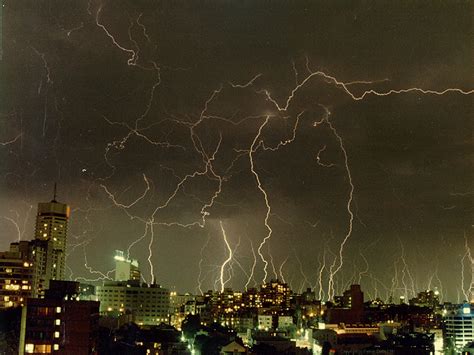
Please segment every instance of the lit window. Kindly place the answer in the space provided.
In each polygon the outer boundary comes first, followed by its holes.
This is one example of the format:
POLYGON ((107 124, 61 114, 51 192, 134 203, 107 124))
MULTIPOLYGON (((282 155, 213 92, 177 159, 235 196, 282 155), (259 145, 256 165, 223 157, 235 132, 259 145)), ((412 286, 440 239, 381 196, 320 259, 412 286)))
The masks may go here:
POLYGON ((43 233, 43 237, 47 237, 47 233, 43 233))
POLYGON ((28 353, 33 353, 34 351, 34 344, 28 343, 30 344, 26 344, 25 348, 25 352, 28 353))
POLYGON ((61 313, 61 307, 56 307, 56 313, 61 313))
POLYGON ((60 319, 56 319, 55 321, 55 325, 60 325, 60 319))
POLYGON ((59 344, 54 344, 53 349, 55 350, 59 350, 59 344))
POLYGON ((54 333, 54 337, 57 338, 59 338, 60 334, 59 331, 55 331, 54 333))

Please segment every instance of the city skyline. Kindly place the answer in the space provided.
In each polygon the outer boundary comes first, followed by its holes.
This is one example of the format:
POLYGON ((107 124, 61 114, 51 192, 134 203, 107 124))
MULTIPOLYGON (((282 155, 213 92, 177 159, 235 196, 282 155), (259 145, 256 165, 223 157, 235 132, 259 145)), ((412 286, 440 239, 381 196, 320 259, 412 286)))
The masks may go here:
POLYGON ((139 262, 143 277, 151 284, 154 280, 168 288, 195 293, 229 287, 240 290, 277 277, 298 291, 311 287, 326 301, 355 283, 361 284, 369 298, 414 297, 419 291, 436 288, 445 301, 470 300, 473 290, 472 226, 473 178, 472 102, 473 92, 470 39, 473 30, 469 4, 335 4, 305 2, 293 7, 282 3, 214 2, 176 5, 126 1, 119 5, 95 0, 61 4, 51 1, 33 3, 4 0, 3 5, 3 47, 0 114, 0 250, 6 250, 11 242, 33 239, 36 204, 51 200, 54 182, 58 183, 58 201, 71 205, 65 276, 78 281, 113 278, 114 252, 120 249, 139 262))

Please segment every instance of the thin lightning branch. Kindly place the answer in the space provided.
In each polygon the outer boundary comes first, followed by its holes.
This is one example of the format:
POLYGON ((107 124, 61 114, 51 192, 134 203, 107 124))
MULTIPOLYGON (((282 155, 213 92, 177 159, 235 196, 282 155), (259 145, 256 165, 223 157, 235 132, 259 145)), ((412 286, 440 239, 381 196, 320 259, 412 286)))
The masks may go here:
POLYGON ((286 283, 285 278, 283 274, 283 268, 286 263, 287 262, 289 257, 287 256, 282 263, 279 268, 279 274, 280 278, 283 283, 286 283))
POLYGON ((77 31, 83 28, 84 27, 84 23, 82 22, 81 21, 81 25, 78 26, 71 29, 67 31, 67 37, 70 37, 71 33, 75 31, 77 31))
POLYGON ((210 233, 204 245, 201 247, 200 252, 200 259, 198 265, 198 269, 199 271, 197 279, 197 289, 198 289, 200 294, 203 295, 202 285, 203 279, 201 278, 202 274, 202 265, 204 258, 204 257, 203 253, 209 242, 211 238, 211 237, 210 233))
POLYGON ((146 186, 145 190, 141 196, 140 196, 134 201, 127 205, 117 202, 115 196, 110 192, 109 191, 106 186, 102 184, 100 185, 104 190, 108 196, 116 206, 127 209, 132 207, 142 200, 147 194, 150 189, 150 185, 148 180, 145 174, 143 174, 143 178, 145 182, 146 186))
POLYGON ((367 274, 369 270, 369 265, 367 260, 364 254, 360 251, 359 252, 359 253, 362 258, 363 259, 366 266, 364 270, 359 272, 357 284, 361 284, 362 275, 367 274))
POLYGON ((278 276, 275 266, 272 253, 271 254, 270 248, 268 243, 267 246, 267 250, 270 260, 270 265, 271 265, 275 280, 276 278, 277 280, 278 276))
POLYGON ((331 163, 330 164, 324 163, 321 161, 321 157, 320 157, 322 153, 326 150, 326 145, 324 145, 317 153, 316 160, 318 165, 329 168, 335 166, 335 164, 331 163))
POLYGON ((465 243, 464 248, 465 246, 465 253, 461 260, 461 289, 466 301, 471 303, 474 299, 474 259, 471 253, 471 250, 468 244, 468 240, 466 234, 464 234, 465 243), (465 262, 466 258, 470 267, 471 274, 471 278, 470 283, 466 291, 464 287, 465 281, 464 271, 465 273, 465 262))
POLYGON ((246 88, 252 85, 262 74, 260 73, 253 77, 251 80, 244 84, 235 84, 231 82, 229 82, 229 85, 234 88, 246 88))
POLYGON ((11 218, 6 216, 4 216, 0 217, 10 222, 14 225, 17 232, 18 241, 22 240, 21 239, 21 232, 19 226, 17 222, 11 218))
POLYGON ((105 274, 99 271, 91 269, 93 268, 88 265, 87 256, 87 254, 85 248, 87 244, 85 244, 83 245, 84 251, 84 267, 90 272, 88 273, 99 275, 97 279, 93 280, 89 280, 82 278, 76 278, 76 280, 82 279, 83 280, 89 281, 108 280, 112 280, 108 274, 115 270, 113 270, 108 272, 105 274))
POLYGON ((43 63, 46 74, 47 82, 49 84, 53 84, 53 80, 51 78, 50 68, 45 58, 45 53, 43 53, 39 52, 36 48, 32 47, 31 47, 36 54, 40 57, 43 63))
POLYGON ((263 150, 277 151, 279 149, 283 146, 285 146, 291 143, 295 140, 296 136, 296 132, 300 119, 300 117, 304 114, 304 110, 297 115, 295 122, 295 126, 294 124, 292 131, 292 135, 289 139, 282 141, 279 142, 276 147, 266 147, 263 141, 261 143, 263 150))
POLYGON ((9 141, 1 142, 0 141, 0 146, 6 146, 14 143, 19 140, 22 136, 21 132, 20 134, 19 134, 14 138, 9 141))
POLYGON ((247 290, 250 283, 253 278, 254 280, 254 286, 256 283, 254 276, 255 269, 257 262, 257 258, 254 247, 253 242, 250 240, 252 254, 253 256, 253 263, 252 265, 250 274, 244 287, 245 290, 247 290))
POLYGON ((293 252, 296 259, 298 263, 300 273, 303 278, 303 279, 302 283, 300 287, 299 293, 301 293, 305 285, 310 285, 310 283, 306 275, 303 270, 303 266, 300 259, 297 254, 295 248, 293 248, 293 252))
POLYGON ((140 20, 143 15, 143 13, 140 13, 140 14, 136 20, 136 22, 142 29, 143 34, 145 38, 146 38, 148 42, 151 42, 151 40, 147 32, 146 28, 144 24, 140 22, 140 20))
POLYGON ((101 4, 98 9, 96 13, 95 20, 97 26, 100 27, 111 40, 114 45, 122 51, 130 55, 130 58, 126 61, 129 66, 137 64, 136 63, 136 53, 134 50, 126 48, 120 45, 115 38, 108 30, 100 21, 100 17, 102 12, 103 6, 103 4, 101 4))

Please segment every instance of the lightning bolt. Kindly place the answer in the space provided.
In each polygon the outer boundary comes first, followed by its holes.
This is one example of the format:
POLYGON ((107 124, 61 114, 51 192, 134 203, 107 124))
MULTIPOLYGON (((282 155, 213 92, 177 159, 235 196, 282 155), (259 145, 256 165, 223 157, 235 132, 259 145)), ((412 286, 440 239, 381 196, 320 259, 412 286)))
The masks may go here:
POLYGON ((348 156, 347 152, 344 146, 343 140, 329 119, 330 111, 324 106, 322 106, 325 112, 324 116, 321 120, 314 123, 315 128, 316 127, 324 123, 328 126, 338 141, 339 145, 344 157, 344 164, 350 188, 349 193, 348 199, 346 207, 349 217, 348 229, 340 245, 339 252, 339 265, 333 270, 330 279, 333 280, 337 273, 342 269, 343 265, 343 255, 344 247, 347 242, 352 234, 353 226, 354 214, 352 210, 352 204, 354 192, 355 188, 352 179, 352 175, 351 171, 349 167, 348 156))
POLYGON ((267 267, 268 267, 268 263, 263 254, 262 249, 267 241, 271 236, 273 231, 269 224, 269 219, 271 212, 271 208, 266 190, 262 186, 259 174, 256 172, 254 164, 254 159, 253 155, 257 145, 258 140, 261 135, 263 129, 268 123, 271 117, 267 115, 263 123, 259 128, 257 134, 254 139, 249 150, 248 156, 249 158, 251 171, 254 176, 257 183, 257 187, 263 195, 265 203, 266 209, 264 224, 268 232, 260 244, 257 250, 260 257, 264 264, 264 276, 262 282, 265 283, 268 276, 267 267))
POLYGON ((461 260, 461 289, 464 296, 465 301, 470 302, 474 301, 474 258, 472 257, 471 250, 469 246, 468 241, 466 234, 464 234, 465 244, 464 243, 465 252, 461 260), (471 271, 471 279, 469 285, 467 289, 464 288, 465 282, 465 278, 464 274, 465 270, 465 262, 466 258, 471 271))
POLYGON ((254 275, 257 262, 257 258, 254 247, 253 242, 250 240, 252 254, 253 256, 253 263, 251 269, 250 274, 244 287, 245 290, 247 290, 250 283, 253 278, 254 281, 254 286, 256 286, 256 282, 254 278, 254 275))
POLYGON ((227 239, 226 233, 224 228, 223 225, 222 221, 220 221, 220 226, 223 238, 224 241, 228 252, 229 253, 227 258, 223 263, 221 266, 220 271, 220 286, 221 284, 220 291, 221 293, 224 292, 226 281, 224 281, 224 273, 226 265, 232 260, 233 255, 232 250, 227 239))
MULTIPOLYGON (((416 87, 400 89, 390 89, 386 91, 377 91, 373 89, 365 90, 362 94, 358 95, 354 94, 349 88, 350 85, 356 83, 362 83, 362 81, 346 83, 338 80, 337 78, 322 71, 317 71, 315 72, 311 72, 307 77, 294 87, 283 105, 280 105, 276 100, 272 98, 271 93, 266 89, 258 91, 257 92, 265 95, 268 101, 272 102, 279 111, 287 111, 297 92, 305 86, 312 78, 321 77, 327 80, 343 90, 349 97, 355 101, 359 101, 364 99, 368 96, 373 95, 382 97, 397 94, 410 93, 415 92, 423 94, 438 95, 443 95, 449 93, 456 93, 466 95, 474 94, 474 90, 465 90, 457 88, 449 88, 442 90, 425 89, 416 87)), ((373 83, 368 81, 364 84, 373 83)))

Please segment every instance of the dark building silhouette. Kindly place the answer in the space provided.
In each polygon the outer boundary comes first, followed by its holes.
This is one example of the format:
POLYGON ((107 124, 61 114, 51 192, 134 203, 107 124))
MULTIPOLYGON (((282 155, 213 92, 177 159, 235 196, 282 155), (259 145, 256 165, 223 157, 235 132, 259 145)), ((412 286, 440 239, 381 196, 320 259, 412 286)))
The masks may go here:
POLYGON ((44 299, 28 299, 22 311, 19 354, 35 354, 42 353, 65 354, 97 354, 99 307, 99 302, 93 301, 78 301, 79 289, 79 283, 70 281, 58 281, 52 280, 44 299))
POLYGON ((363 293, 361 290, 360 285, 351 285, 349 290, 346 290, 343 294, 343 296, 337 298, 337 302, 335 307, 328 309, 328 323, 342 323, 351 324, 358 323, 362 322, 364 313, 364 298, 363 293))

